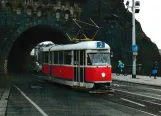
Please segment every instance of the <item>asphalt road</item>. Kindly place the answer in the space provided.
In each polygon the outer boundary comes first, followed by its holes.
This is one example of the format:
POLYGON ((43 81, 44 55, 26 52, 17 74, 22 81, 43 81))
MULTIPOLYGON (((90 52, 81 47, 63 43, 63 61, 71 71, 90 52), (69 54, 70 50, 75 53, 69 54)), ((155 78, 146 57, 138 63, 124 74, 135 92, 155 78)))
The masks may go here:
POLYGON ((9 98, 6 116, 63 116, 152 116, 161 115, 161 100, 159 99, 161 96, 159 96, 161 92, 159 88, 155 88, 149 87, 148 89, 144 86, 138 87, 140 86, 133 86, 128 83, 124 83, 114 82, 113 88, 115 89, 115 94, 91 94, 84 92, 75 91, 68 87, 53 83, 49 83, 45 81, 39 79, 33 76, 25 74, 21 75, 16 75, 12 78, 15 78, 12 87, 11 92, 9 98))

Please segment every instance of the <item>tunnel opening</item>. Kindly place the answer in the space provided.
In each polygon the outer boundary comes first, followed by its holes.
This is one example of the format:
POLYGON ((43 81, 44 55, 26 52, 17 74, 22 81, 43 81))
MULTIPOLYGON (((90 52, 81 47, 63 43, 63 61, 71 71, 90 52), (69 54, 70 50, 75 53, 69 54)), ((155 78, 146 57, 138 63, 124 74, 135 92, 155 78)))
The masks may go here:
POLYGON ((11 73, 21 73, 27 70, 28 66, 31 62, 32 59, 30 54, 33 48, 40 43, 46 41, 50 41, 56 44, 69 44, 70 42, 70 40, 60 31, 56 29, 49 26, 40 25, 38 26, 32 27, 22 33, 21 34, 16 40, 13 45, 10 51, 8 59, 8 72, 11 73))

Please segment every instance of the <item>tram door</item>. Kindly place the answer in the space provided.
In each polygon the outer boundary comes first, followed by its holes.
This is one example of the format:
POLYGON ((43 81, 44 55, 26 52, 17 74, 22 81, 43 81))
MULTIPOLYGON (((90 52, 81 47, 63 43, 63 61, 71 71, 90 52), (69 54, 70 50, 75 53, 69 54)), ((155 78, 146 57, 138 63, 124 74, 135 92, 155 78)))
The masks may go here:
POLYGON ((84 66, 85 63, 85 51, 84 50, 80 50, 78 51, 74 51, 74 78, 75 86, 80 86, 81 87, 85 86, 84 83, 85 78, 84 80, 85 69, 84 67, 85 65, 84 66))
POLYGON ((53 56, 52 58, 53 54, 52 52, 49 52, 49 59, 50 71, 50 76, 52 76, 52 62, 53 56))

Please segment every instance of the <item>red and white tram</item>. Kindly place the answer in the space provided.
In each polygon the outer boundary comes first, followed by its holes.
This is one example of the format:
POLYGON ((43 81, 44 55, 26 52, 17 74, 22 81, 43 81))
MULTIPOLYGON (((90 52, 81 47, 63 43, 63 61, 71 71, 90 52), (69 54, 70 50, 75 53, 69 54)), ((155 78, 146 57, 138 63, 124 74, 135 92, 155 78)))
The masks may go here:
POLYGON ((42 59, 42 73, 46 75, 45 79, 58 83, 64 84, 72 87, 89 89, 97 91, 107 91, 111 90, 112 74, 111 76, 112 69, 110 61, 110 56, 111 58, 110 51, 110 46, 107 44, 103 42, 99 41, 84 41, 86 42, 81 42, 73 44, 61 45, 54 45, 47 47, 42 48, 42 55, 41 53, 42 59))

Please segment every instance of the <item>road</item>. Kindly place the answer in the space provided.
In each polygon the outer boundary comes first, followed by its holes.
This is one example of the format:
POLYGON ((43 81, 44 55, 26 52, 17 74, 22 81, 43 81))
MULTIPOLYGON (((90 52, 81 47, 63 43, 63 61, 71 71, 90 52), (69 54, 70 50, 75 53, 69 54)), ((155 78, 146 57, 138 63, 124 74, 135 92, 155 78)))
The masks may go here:
POLYGON ((53 83, 46 82, 28 74, 18 75, 14 76, 15 80, 13 84, 9 98, 6 116, 41 116, 39 115, 46 116, 157 116, 161 115, 161 101, 159 96, 161 92, 158 88, 154 88, 150 87, 148 89, 144 86, 139 87, 131 85, 132 84, 126 83, 114 82, 112 87, 116 90, 114 94, 91 94, 84 92, 75 91, 68 87, 53 83))

